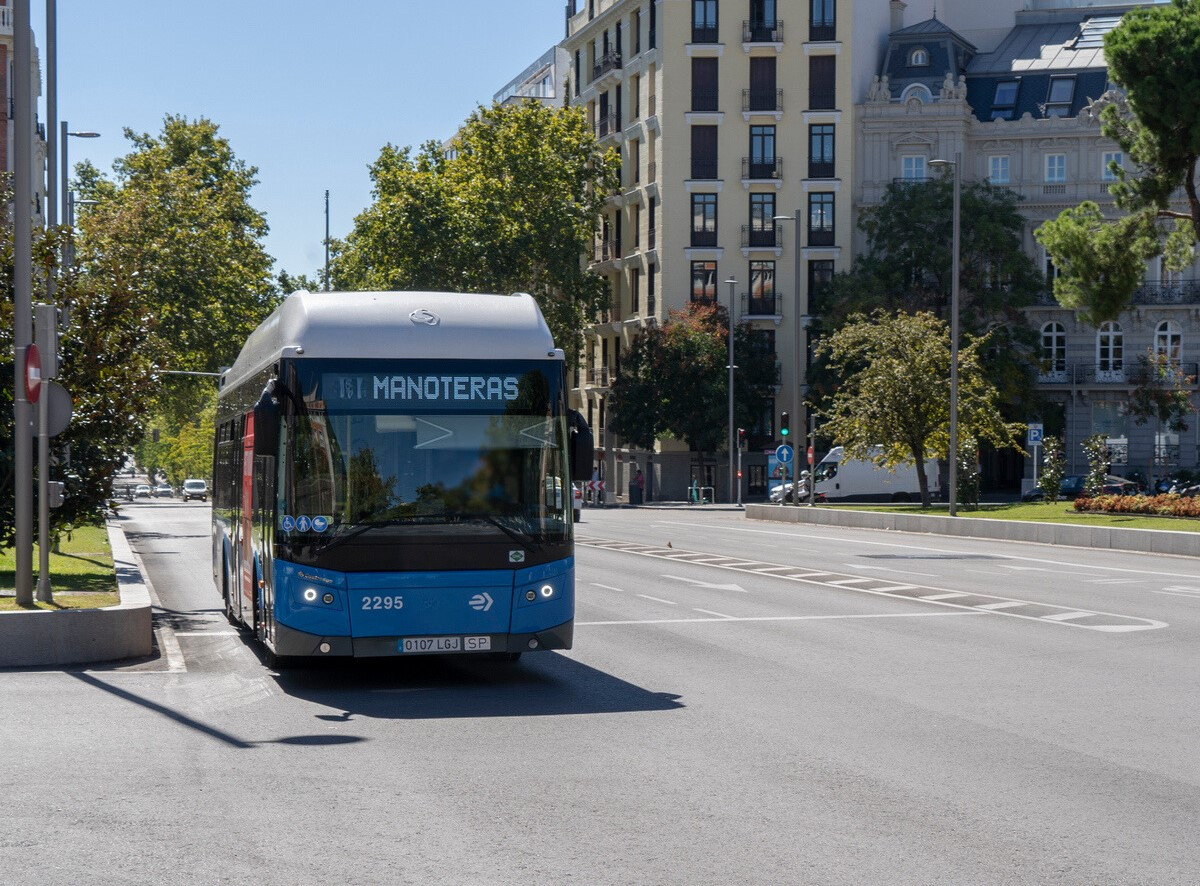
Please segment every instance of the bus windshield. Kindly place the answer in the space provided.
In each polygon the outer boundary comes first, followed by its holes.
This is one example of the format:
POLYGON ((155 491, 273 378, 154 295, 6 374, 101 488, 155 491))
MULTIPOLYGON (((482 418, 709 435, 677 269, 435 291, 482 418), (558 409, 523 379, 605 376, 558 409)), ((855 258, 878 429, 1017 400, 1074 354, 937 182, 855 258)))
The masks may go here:
POLYGON ((356 541, 371 544, 423 534, 495 541, 499 537, 530 544, 569 539, 572 511, 565 453, 566 425, 561 404, 559 364, 534 362, 496 365, 454 361, 296 361, 292 368, 282 430, 276 525, 288 537, 313 543, 319 548, 356 541))

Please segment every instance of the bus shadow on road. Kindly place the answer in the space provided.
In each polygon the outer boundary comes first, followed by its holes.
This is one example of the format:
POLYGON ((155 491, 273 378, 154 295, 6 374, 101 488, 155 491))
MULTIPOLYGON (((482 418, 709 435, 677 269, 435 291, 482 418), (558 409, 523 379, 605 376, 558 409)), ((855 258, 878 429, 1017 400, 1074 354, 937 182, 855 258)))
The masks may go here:
POLYGON ((410 659, 363 659, 314 662, 273 675, 280 689, 288 695, 321 705, 339 713, 317 715, 320 720, 343 722, 360 716, 381 719, 444 719, 470 717, 546 716, 682 710, 678 695, 647 690, 557 653, 543 652, 514 663, 471 657, 426 657, 410 659))

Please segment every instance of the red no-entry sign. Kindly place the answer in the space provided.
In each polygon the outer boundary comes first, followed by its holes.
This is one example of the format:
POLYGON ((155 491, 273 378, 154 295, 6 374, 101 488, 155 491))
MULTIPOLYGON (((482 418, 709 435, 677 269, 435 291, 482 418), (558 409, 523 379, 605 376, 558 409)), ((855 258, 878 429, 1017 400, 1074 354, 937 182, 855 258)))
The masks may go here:
POLYGON ((25 389, 27 401, 31 403, 38 403, 41 387, 41 363, 39 351, 36 345, 31 343, 27 346, 25 364, 25 389))

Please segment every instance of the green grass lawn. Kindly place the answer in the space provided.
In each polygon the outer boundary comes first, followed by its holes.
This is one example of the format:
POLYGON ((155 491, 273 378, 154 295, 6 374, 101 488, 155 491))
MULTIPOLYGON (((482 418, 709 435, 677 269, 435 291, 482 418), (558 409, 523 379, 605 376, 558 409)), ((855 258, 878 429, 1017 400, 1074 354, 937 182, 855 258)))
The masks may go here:
MULTIPOLYGON (((59 553, 50 553, 50 582, 54 603, 50 604, 35 602, 32 607, 21 607, 16 604, 14 593, 15 583, 15 556, 12 548, 0 549, 0 611, 15 611, 26 608, 50 609, 98 608, 118 604, 120 600, 116 585, 114 566, 106 530, 102 525, 74 530, 69 540, 65 535, 61 540, 59 553)), ((39 553, 35 543, 33 557, 35 589, 38 578, 39 553)))
MULTIPOLYGON (((1094 526, 1200 532, 1200 520, 1185 518, 1173 518, 1126 514, 1079 513, 1075 511, 1071 502, 1043 503, 1026 503, 984 504, 977 510, 966 510, 960 507, 957 515, 964 518, 980 518, 1060 523, 1094 526)), ((931 515, 945 515, 947 506, 939 504, 926 511, 917 506, 834 505, 834 507, 863 509, 894 513, 907 513, 931 515)))

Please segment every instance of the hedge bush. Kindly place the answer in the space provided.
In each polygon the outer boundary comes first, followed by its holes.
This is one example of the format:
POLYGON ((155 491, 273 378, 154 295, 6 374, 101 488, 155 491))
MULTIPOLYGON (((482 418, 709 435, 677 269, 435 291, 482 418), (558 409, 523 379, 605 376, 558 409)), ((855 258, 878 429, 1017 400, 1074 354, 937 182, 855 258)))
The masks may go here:
POLYGON ((1186 497, 1175 494, 1161 494, 1153 496, 1131 495, 1103 495, 1091 497, 1082 496, 1076 499, 1074 505, 1076 511, 1098 511, 1110 513, 1138 514, 1164 516, 1200 518, 1200 496, 1186 497))

